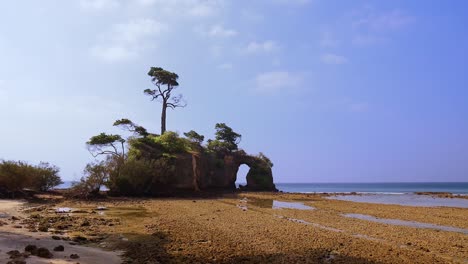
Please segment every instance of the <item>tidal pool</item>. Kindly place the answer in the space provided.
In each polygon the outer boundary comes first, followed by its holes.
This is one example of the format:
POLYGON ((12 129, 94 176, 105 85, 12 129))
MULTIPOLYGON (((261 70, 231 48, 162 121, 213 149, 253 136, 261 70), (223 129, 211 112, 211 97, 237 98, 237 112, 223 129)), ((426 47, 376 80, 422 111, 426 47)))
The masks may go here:
POLYGON ((408 221, 396 219, 392 219, 378 218, 370 215, 356 214, 344 214, 343 216, 357 219, 370 221, 380 223, 394 225, 399 226, 403 226, 419 228, 431 229, 451 232, 455 232, 464 234, 468 234, 468 229, 459 228, 447 226, 438 225, 413 221, 408 221))
POLYGON ((449 207, 468 208, 468 199, 454 198, 442 198, 429 196, 425 195, 405 194, 365 194, 363 195, 340 195, 328 198, 328 199, 348 201, 357 202, 367 203, 386 204, 393 204, 407 206, 432 207, 449 207))
POLYGON ((269 199, 249 199, 247 200, 240 200, 242 201, 248 205, 251 205, 263 208, 277 209, 281 209, 283 208, 287 209, 306 210, 314 210, 315 208, 304 204, 300 202, 287 202, 269 199))

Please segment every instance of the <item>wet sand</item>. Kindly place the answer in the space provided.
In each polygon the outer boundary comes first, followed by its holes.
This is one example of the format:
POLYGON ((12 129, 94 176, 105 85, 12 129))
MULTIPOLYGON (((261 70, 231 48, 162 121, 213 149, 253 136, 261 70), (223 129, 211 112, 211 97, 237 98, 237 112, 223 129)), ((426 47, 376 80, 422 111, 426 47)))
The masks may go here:
POLYGON ((66 201, 47 206, 48 210, 41 211, 41 219, 52 220, 54 227, 67 225, 64 236, 81 235, 91 240, 97 233, 102 236, 93 246, 125 251, 124 258, 128 263, 468 263, 468 235, 458 232, 391 224, 347 217, 346 214, 362 214, 382 219, 396 219, 468 230, 468 208, 441 207, 435 208, 363 203, 327 199, 321 195, 250 193, 201 199, 116 199, 98 202, 66 201), (53 209, 59 207, 70 207, 75 213, 57 215, 53 209), (108 210, 95 212, 98 206, 105 206, 108 210), (89 221, 89 226, 82 224, 89 221))
POLYGON ((42 258, 35 256, 30 256, 24 259, 29 264, 35 264, 50 263, 54 264, 73 263, 91 264, 100 263, 106 263, 115 264, 123 262, 119 256, 120 252, 105 251, 101 249, 76 245, 70 245, 70 241, 60 241, 52 239, 50 234, 46 232, 30 232, 24 222, 27 216, 21 209, 25 206, 26 202, 10 200, 0 200, 0 220, 3 224, 0 227, 0 263, 6 263, 12 260, 6 252, 17 250, 22 253, 27 245, 34 245, 38 247, 43 247, 48 249, 53 253, 53 258, 42 258), (64 251, 61 252, 53 251, 54 248, 61 245, 64 246, 64 251), (70 254, 77 254, 80 258, 74 259, 70 258, 70 254))
POLYGON ((346 217, 345 214, 363 214, 381 218, 403 220, 464 229, 468 229, 467 217, 468 209, 447 207, 435 208, 373 204, 331 200, 319 195, 283 194, 257 194, 253 193, 203 199, 115 199, 111 201, 95 202, 81 202, 65 201, 54 206, 59 207, 68 207, 88 213, 75 213, 70 215, 79 219, 96 218, 91 212, 98 206, 106 206, 110 210, 99 212, 98 216, 107 219, 119 219, 116 225, 91 226, 90 228, 74 227, 72 231, 89 237, 91 233, 99 232, 108 236, 99 245, 127 250, 126 257, 135 263, 145 263, 156 260, 162 263, 260 263, 264 262, 283 263, 463 263, 468 260, 468 238, 467 234, 424 228, 388 224, 346 217), (298 204, 289 204, 283 202, 295 202, 298 204))

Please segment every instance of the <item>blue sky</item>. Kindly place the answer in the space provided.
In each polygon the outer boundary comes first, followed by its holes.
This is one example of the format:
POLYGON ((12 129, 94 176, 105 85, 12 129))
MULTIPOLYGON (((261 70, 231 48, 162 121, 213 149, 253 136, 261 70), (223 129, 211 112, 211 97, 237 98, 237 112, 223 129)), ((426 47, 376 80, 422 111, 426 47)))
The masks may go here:
POLYGON ((0 133, 0 158, 33 162, 48 161, 61 167, 64 180, 78 179, 86 163, 93 159, 84 146, 89 137, 101 132, 119 132, 112 127, 113 120, 126 117, 154 131, 159 131, 160 105, 150 101, 141 91, 152 86, 146 72, 152 66, 160 66, 180 74, 180 90, 189 106, 168 113, 168 129, 182 133, 193 129, 209 138, 213 137, 214 123, 225 122, 244 136, 240 147, 251 153, 265 152, 273 161, 275 181, 280 182, 377 182, 400 181, 468 181, 468 32, 467 1, 404 1, 258 0, 254 1, 202 0, 55 0, 33 1, 19 0, 0 2, 0 117, 3 123, 0 133))

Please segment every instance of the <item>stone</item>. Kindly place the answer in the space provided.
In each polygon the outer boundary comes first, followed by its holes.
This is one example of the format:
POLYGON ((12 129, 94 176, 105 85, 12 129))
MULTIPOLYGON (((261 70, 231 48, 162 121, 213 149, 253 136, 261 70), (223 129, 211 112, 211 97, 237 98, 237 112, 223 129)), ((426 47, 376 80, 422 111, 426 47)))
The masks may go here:
POLYGON ((6 253, 10 256, 11 260, 12 259, 21 257, 23 255, 17 250, 13 250, 6 253))
POLYGON ((64 246, 62 245, 60 245, 56 247, 52 250, 57 251, 61 252, 64 251, 64 246))
POLYGON ((80 258, 78 254, 71 254, 70 257, 72 259, 76 259, 80 258))
POLYGON ((37 256, 43 258, 47 258, 49 259, 53 257, 53 254, 46 248, 45 248, 42 247, 37 249, 37 256))
POLYGON ((37 246, 35 245, 33 245, 29 244, 31 245, 27 245, 24 250, 27 252, 30 252, 31 253, 37 250, 37 246))

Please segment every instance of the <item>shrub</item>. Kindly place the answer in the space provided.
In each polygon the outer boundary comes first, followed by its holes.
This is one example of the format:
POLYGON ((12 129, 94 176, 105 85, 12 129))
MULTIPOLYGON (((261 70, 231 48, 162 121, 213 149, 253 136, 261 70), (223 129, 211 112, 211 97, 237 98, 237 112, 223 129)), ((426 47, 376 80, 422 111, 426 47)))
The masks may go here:
POLYGON ((170 159, 164 157, 157 160, 141 160, 131 159, 126 162, 120 169, 119 175, 115 179, 113 192, 122 195, 134 196, 143 195, 151 195, 155 194, 166 186, 173 175, 175 169, 170 159))
POLYGON ((33 169, 35 171, 36 175, 35 180, 34 178, 33 188, 40 191, 47 191, 63 183, 59 175, 58 176, 59 171, 60 171, 58 167, 50 164, 49 163, 41 162, 38 166, 33 169))
POLYGON ((163 147, 165 153, 173 154, 186 152, 190 150, 191 149, 190 145, 191 145, 189 140, 182 138, 180 138, 178 134, 174 132, 170 131, 169 131, 164 133, 164 134, 160 136, 152 137, 152 139, 163 147))
POLYGON ((38 191, 47 191, 56 186, 61 184, 62 182, 58 174, 59 172, 59 168, 48 163, 41 162, 38 166, 34 166, 22 161, 0 161, 0 186, 4 191, 11 192, 19 192, 26 188, 32 189, 38 191))

